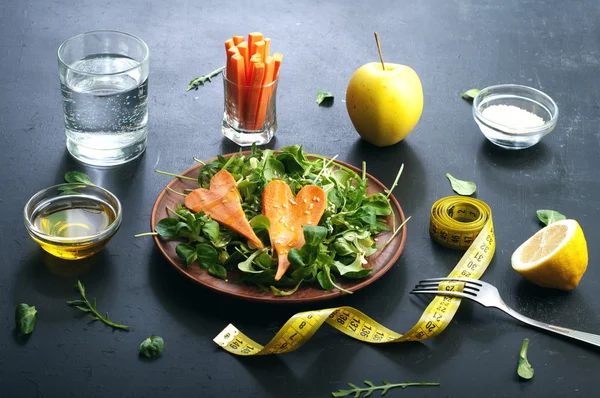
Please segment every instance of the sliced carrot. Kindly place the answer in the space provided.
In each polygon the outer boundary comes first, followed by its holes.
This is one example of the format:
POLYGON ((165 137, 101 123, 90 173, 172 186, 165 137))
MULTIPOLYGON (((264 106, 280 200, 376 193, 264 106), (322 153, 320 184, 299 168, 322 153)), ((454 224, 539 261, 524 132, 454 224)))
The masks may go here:
POLYGON ((280 53, 275 53, 274 52, 273 57, 275 63, 274 70, 274 79, 277 79, 279 76, 279 71, 282 61, 283 55, 280 53))
POLYGON ((309 185, 302 188, 295 198, 287 184, 281 180, 273 180, 265 186, 262 197, 263 207, 263 214, 270 220, 270 227, 269 231, 271 243, 278 255, 278 267, 275 280, 280 280, 289 267, 289 261, 287 255, 292 248, 301 248, 305 243, 302 225, 317 225, 326 208, 326 198, 325 193, 319 186, 309 185))
POLYGON ((187 195, 184 201, 185 206, 193 212, 203 211, 214 220, 226 226, 247 238, 259 248, 264 247, 263 243, 258 238, 254 232, 247 219, 241 205, 241 198, 235 181, 232 175, 226 170, 221 170, 214 175, 210 182, 210 190, 202 188, 196 189, 187 195))
POLYGON ((234 45, 238 45, 245 40, 243 36, 233 36, 232 38, 234 45))
POLYGON ((266 86, 273 82, 274 70, 274 62, 273 57, 266 57, 265 66, 265 73, 259 95, 259 100, 258 104, 256 117, 255 122, 255 128, 260 129, 264 125, 271 97, 273 91, 271 86, 266 86))
POLYGON ((233 39, 229 39, 224 42, 226 51, 228 50, 235 45, 233 39))
POLYGON ((258 32, 252 32, 248 34, 248 43, 249 53, 250 57, 256 53, 255 43, 263 40, 263 36, 262 33, 258 32))
POLYGON ((271 40, 270 38, 266 38, 264 39, 265 45, 265 60, 269 55, 270 57, 270 48, 271 40))
POLYGON ((227 60, 226 67, 227 65, 226 75, 228 79, 228 80, 232 80, 235 73, 231 65, 231 57, 235 54, 239 54, 239 50, 234 45, 227 50, 227 60))
POLYGON ((260 54, 261 57, 260 62, 265 62, 266 58, 265 53, 265 47, 266 45, 264 41, 262 40, 255 43, 255 54, 260 54))
POLYGON ((249 92, 247 96, 245 119, 246 123, 246 128, 249 130, 255 130, 256 128, 255 123, 260 95, 260 87, 264 78, 265 68, 265 64, 261 62, 255 62, 261 55, 256 55, 251 58, 251 62, 250 64, 252 69, 251 78, 248 82, 249 87, 248 90, 249 92))

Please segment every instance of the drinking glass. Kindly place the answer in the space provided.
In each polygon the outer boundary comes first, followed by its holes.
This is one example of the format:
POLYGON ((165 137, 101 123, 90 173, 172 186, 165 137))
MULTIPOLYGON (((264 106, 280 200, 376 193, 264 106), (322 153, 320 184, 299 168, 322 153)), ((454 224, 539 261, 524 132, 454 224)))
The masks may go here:
POLYGON ((73 157, 85 163, 101 166, 118 165, 129 161, 141 155, 146 148, 148 111, 147 106, 149 66, 149 51, 147 45, 139 38, 129 34, 116 31, 91 31, 71 38, 62 43, 58 50, 58 59, 60 80, 62 95, 67 148, 73 157))
POLYGON ((250 86, 240 85, 228 79, 227 74, 223 72, 224 92, 224 111, 222 127, 222 134, 240 146, 249 146, 253 144, 262 145, 270 142, 277 128, 276 111, 276 94, 278 78, 266 85, 256 86, 250 86))

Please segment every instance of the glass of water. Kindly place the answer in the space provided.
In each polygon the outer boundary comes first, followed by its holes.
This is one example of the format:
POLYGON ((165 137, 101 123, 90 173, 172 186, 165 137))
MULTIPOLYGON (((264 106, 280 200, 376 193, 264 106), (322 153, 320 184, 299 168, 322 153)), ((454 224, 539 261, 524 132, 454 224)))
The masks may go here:
POLYGON ((59 73, 62 93, 67 150, 77 159, 85 163, 101 166, 118 165, 134 159, 142 154, 146 148, 148 111, 147 106, 149 66, 149 51, 145 42, 132 35, 115 31, 91 31, 71 38, 62 43, 58 50, 59 73))

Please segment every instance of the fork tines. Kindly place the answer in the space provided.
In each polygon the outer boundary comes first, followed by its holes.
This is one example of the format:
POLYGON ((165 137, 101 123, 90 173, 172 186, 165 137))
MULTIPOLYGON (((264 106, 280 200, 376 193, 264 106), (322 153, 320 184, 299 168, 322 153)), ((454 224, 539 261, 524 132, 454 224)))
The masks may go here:
POLYGON ((413 294, 435 294, 448 295, 462 297, 466 295, 472 296, 476 296, 480 289, 483 285, 482 282, 475 279, 458 277, 454 278, 450 277, 444 278, 432 278, 420 280, 410 293, 413 294), (463 282, 464 286, 462 291, 444 290, 440 285, 441 282, 463 282))

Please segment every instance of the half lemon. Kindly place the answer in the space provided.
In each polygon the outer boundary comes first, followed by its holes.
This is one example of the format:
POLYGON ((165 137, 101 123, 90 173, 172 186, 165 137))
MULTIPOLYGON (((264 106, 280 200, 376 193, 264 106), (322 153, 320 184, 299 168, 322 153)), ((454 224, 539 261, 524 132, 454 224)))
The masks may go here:
POLYGON ((574 220, 562 220, 553 223, 540 230, 520 246, 513 254, 511 258, 512 267, 525 278, 531 282, 540 286, 554 288, 562 290, 571 290, 577 286, 586 270, 588 263, 588 254, 586 241, 580 225, 574 220))

